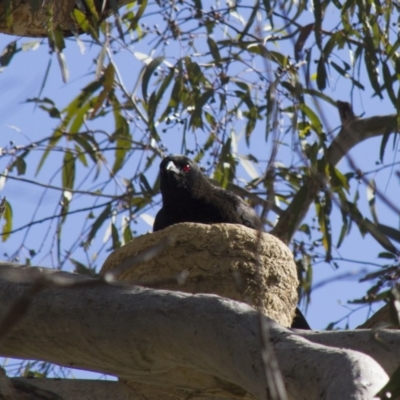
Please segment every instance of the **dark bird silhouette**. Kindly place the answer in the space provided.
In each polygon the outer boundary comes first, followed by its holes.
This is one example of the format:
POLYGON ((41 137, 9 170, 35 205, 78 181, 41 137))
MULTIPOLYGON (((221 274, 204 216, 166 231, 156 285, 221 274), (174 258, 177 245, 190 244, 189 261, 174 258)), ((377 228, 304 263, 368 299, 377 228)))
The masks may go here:
POLYGON ((195 222, 208 224, 217 223, 230 223, 241 224, 256 229, 262 229, 261 222, 253 209, 238 196, 231 192, 212 185, 204 175, 196 163, 184 156, 174 155, 166 158, 160 163, 160 183, 163 205, 156 217, 154 225, 154 231, 163 229, 170 225, 182 222, 195 222))
MULTIPOLYGON (((254 210, 242 199, 234 193, 212 185, 203 174, 198 165, 187 157, 182 155, 172 155, 163 159, 160 165, 160 186, 163 202, 163 206, 156 215, 153 231, 157 231, 174 224, 185 222, 194 222, 206 224, 223 223, 241 224, 254 229, 264 230, 261 222, 254 210)), ((292 324, 292 328, 299 329, 311 329, 301 311, 296 308, 296 315, 292 324)))

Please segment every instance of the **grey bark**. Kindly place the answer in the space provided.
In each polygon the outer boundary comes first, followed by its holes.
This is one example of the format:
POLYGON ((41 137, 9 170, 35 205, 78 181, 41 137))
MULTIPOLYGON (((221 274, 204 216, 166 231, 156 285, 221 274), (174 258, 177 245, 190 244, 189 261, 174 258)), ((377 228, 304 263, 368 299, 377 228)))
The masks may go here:
MULTIPOLYGON (((270 336, 290 399, 370 399, 387 382, 387 376, 382 367, 370 357, 359 352, 332 347, 312 342, 268 319, 246 304, 212 295, 194 294, 147 289, 119 284, 94 283, 91 279, 64 273, 48 272, 61 287, 47 286, 28 299, 27 308, 15 307, 24 313, 0 343, 0 354, 4 356, 44 360, 61 365, 111 374, 126 380, 187 391, 231 398, 243 397, 261 399, 267 399, 266 377, 260 350, 260 319, 270 326, 270 336), (75 282, 75 286, 67 287, 75 282)), ((21 295, 37 281, 38 271, 34 268, 15 268, 4 266, 0 269, 0 322, 4 319, 11 307, 17 305, 21 295)))

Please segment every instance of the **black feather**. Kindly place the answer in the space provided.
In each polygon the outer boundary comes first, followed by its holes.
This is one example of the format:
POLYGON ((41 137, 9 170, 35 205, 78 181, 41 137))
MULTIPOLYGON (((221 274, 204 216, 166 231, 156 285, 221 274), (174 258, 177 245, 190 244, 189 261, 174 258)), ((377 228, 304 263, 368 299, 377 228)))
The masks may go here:
POLYGON ((238 196, 231 192, 217 187, 211 184, 196 164, 185 156, 176 155, 165 158, 160 165, 160 183, 163 202, 163 206, 156 216, 154 227, 154 232, 163 229, 170 225, 182 222, 194 222, 210 224, 215 223, 228 223, 241 224, 256 229, 262 229, 262 224, 254 210, 238 196))
MULTIPOLYGON (((187 157, 182 155, 172 155, 165 158, 160 165, 160 186, 163 202, 163 206, 156 215, 153 231, 158 231, 176 223, 189 222, 194 222, 207 224, 222 223, 240 224, 255 229, 264 230, 261 222, 254 210, 236 194, 212 185, 203 174, 198 165, 187 157)), ((302 329, 311 329, 300 310, 296 309, 296 315, 291 328, 302 329)))

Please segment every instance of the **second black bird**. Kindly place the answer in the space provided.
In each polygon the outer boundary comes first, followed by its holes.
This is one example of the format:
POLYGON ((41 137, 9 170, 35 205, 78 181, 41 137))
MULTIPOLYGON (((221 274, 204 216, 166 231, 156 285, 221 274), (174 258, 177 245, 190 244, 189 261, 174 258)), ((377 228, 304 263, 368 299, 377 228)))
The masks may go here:
MULTIPOLYGON (((253 209, 238 196, 231 192, 212 185, 203 174, 198 165, 187 157, 182 155, 172 155, 164 158, 160 165, 160 183, 163 205, 157 214, 154 222, 153 231, 157 231, 174 224, 185 222, 191 222, 207 224, 222 223, 240 224, 255 229, 263 230, 262 223, 253 209)), ((296 316, 292 324, 292 328, 301 329, 311 329, 300 310, 296 309, 296 316)))

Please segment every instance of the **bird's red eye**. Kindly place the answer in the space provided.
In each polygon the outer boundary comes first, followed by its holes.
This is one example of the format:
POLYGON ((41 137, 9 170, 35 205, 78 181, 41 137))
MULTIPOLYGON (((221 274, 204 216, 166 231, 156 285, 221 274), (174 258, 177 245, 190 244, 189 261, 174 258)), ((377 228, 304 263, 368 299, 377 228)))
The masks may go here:
POLYGON ((182 167, 182 171, 186 173, 191 169, 189 164, 187 164, 182 167))

